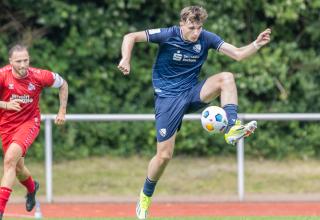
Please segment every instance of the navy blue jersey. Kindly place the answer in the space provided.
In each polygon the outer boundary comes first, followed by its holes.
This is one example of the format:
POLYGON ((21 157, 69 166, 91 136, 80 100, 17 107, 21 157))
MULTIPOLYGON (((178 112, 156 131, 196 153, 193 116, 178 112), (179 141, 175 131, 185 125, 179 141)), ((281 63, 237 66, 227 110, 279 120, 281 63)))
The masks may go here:
POLYGON ((150 42, 157 43, 159 46, 157 57, 152 70, 153 85, 154 87, 155 93, 161 97, 174 97, 185 91, 190 89, 198 83, 198 79, 201 68, 207 57, 209 48, 218 50, 224 41, 216 34, 203 30, 196 42, 190 42, 183 39, 180 27, 176 26, 172 27, 146 30, 147 40, 150 42))

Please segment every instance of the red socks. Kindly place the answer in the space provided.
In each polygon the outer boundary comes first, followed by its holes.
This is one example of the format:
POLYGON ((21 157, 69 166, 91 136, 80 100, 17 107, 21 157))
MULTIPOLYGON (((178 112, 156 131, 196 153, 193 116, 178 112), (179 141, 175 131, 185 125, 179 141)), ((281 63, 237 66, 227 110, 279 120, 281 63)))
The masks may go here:
POLYGON ((11 194, 12 190, 8 188, 4 187, 0 187, 0 213, 4 213, 5 208, 8 200, 11 194))
MULTIPOLYGON (((0 187, 0 213, 4 213, 4 212, 7 202, 8 201, 12 191, 10 188, 4 187, 0 187)), ((27 189, 28 193, 30 193, 34 192, 35 189, 35 185, 33 180, 31 176, 26 179, 27 180, 21 181, 21 184, 25 186, 27 189)))
POLYGON ((35 185, 33 180, 31 176, 29 177, 25 180, 24 181, 20 181, 21 184, 25 186, 28 192, 29 193, 30 193, 34 192, 35 188, 35 185))

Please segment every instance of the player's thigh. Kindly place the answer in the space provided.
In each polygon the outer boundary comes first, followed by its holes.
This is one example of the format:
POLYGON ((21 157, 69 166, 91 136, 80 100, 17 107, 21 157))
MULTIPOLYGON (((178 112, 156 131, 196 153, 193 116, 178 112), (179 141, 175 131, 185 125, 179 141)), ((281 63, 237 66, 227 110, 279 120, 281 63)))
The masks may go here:
POLYGON ((165 141, 171 138, 179 129, 181 125, 184 114, 186 110, 187 106, 186 96, 184 94, 183 96, 166 98, 161 97, 157 97, 155 101, 155 110, 156 126, 157 142, 160 143, 165 141))
POLYGON ((198 82, 190 91, 188 95, 188 107, 186 113, 190 113, 195 112, 207 106, 210 103, 203 102, 200 97, 200 92, 202 88, 206 81, 205 79, 204 81, 198 82))
POLYGON ((14 133, 4 133, 6 134, 1 133, 2 147, 3 153, 5 154, 9 147, 12 142, 13 134, 14 133))
POLYGON ((15 133, 13 136, 12 141, 14 143, 16 143, 20 145, 23 151, 23 155, 24 157, 26 153, 31 145, 37 137, 39 133, 40 129, 40 124, 36 122, 31 121, 29 122, 28 122, 19 127, 19 128, 15 133))
POLYGON ((171 159, 173 155, 175 143, 176 136, 177 132, 175 132, 170 138, 164 141, 160 142, 157 143, 157 155, 163 158, 171 159))
POLYGON ((222 89, 224 85, 228 84, 228 82, 234 82, 233 74, 228 72, 222 72, 217 74, 216 74, 209 77, 205 82, 200 92, 200 99, 204 102, 209 102, 218 97, 221 93, 222 89))
POLYGON ((7 166, 11 167, 12 166, 16 166, 20 158, 21 158, 23 154, 23 150, 21 146, 19 144, 15 143, 11 143, 4 156, 4 163, 5 167, 7 166))

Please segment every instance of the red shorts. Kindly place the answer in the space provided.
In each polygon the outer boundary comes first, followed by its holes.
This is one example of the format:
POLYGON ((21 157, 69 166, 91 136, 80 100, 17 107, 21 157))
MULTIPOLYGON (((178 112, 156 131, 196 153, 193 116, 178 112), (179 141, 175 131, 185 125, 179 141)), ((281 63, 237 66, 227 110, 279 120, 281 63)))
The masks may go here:
POLYGON ((24 123, 17 128, 14 132, 7 134, 1 134, 3 152, 5 154, 11 144, 14 143, 18 144, 22 149, 23 154, 22 154, 24 157, 28 149, 34 141, 38 135, 40 130, 40 124, 39 120, 31 120, 24 123))

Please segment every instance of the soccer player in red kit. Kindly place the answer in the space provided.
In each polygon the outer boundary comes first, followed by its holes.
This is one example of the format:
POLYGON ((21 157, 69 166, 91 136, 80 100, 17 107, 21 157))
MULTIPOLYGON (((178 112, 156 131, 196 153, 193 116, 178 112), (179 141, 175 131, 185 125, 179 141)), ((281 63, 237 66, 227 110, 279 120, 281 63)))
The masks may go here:
POLYGON ((50 71, 29 67, 29 63, 30 59, 27 47, 17 44, 10 49, 9 54, 9 58, 10 64, 0 68, 0 133, 2 141, 2 146, 4 157, 4 161, 3 165, 4 171, 1 182, 0 189, 0 220, 1 220, 16 177, 27 189, 26 204, 26 210, 31 211, 35 205, 35 199, 36 193, 39 188, 39 183, 33 180, 30 172, 25 165, 24 158, 30 146, 36 138, 40 129, 40 118, 39 99, 42 88, 49 87, 59 88, 59 95, 60 105, 58 113, 54 122, 58 125, 64 124, 68 97, 68 83, 58 74, 50 71))

